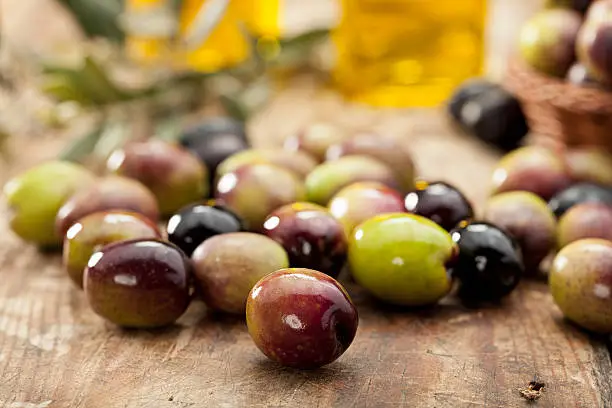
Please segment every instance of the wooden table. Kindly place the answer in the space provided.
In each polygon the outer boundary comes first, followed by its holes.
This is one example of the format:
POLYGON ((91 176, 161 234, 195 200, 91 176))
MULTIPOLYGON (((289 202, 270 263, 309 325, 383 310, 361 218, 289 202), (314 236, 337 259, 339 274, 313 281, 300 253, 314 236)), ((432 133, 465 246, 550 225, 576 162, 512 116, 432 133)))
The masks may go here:
MULTIPOLYGON (((59 256, 39 254, 36 249, 19 241, 6 228, 6 217, 2 215, 0 261, 0 405, 7 407, 86 407, 90 408, 125 407, 175 408, 200 407, 448 407, 523 407, 529 404, 517 391, 536 377, 547 385, 544 394, 535 404, 542 407, 612 407, 612 365, 606 344, 565 322, 552 301, 544 282, 524 282, 502 307, 468 311, 449 298, 436 308, 424 311, 399 310, 378 305, 356 287, 348 285, 362 318, 355 342, 340 360, 322 369, 304 372, 286 369, 266 360, 251 342, 242 320, 210 314, 202 303, 195 303, 175 327, 160 331, 123 331, 104 323, 89 310, 82 293, 74 288, 61 269, 59 256)), ((496 154, 477 142, 450 130, 440 112, 374 111, 364 107, 345 105, 330 92, 317 90, 305 79, 280 95, 268 110, 253 121, 250 133, 259 145, 274 144, 283 136, 314 120, 331 121, 352 130, 373 129, 402 140, 413 152, 422 176, 444 179, 462 188, 477 205, 483 202, 496 154)), ((2 181, 27 165, 54 155, 62 141, 48 138, 11 166, 3 168, 2 181)), ((24 147, 17 144, 12 147, 16 154, 24 147)))

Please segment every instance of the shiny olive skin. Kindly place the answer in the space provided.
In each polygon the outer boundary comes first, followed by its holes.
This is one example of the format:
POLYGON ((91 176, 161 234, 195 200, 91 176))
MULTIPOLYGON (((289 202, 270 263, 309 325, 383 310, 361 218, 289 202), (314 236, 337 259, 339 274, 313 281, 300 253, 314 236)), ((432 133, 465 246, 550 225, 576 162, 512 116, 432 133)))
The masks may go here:
POLYGON ((107 162, 107 167, 110 172, 138 180, 150 189, 156 198, 162 215, 169 216, 184 206, 208 196, 209 191, 206 181, 208 177, 208 170, 198 159, 195 155, 181 146, 160 140, 149 140, 144 142, 132 142, 112 153, 107 162))
POLYGON ((253 287, 247 300, 246 317, 249 334, 258 348, 270 359, 286 366, 301 369, 314 369, 331 363, 340 357, 352 343, 358 327, 358 313, 348 294, 339 282, 323 273, 307 269, 283 269, 266 276, 253 287))
POLYGON ((326 153, 328 148, 333 145, 347 139, 349 135, 343 130, 335 125, 324 123, 313 123, 303 129, 294 135, 289 136, 285 141, 283 148, 288 151, 302 151, 307 153, 320 162, 324 161, 326 153))
POLYGON ((474 213, 471 204, 463 194, 456 188, 450 184, 438 181, 429 183, 424 181, 417 181, 415 191, 408 193, 405 199, 405 207, 408 212, 428 218, 435 222, 443 228, 449 231, 455 227, 462 221, 473 219, 474 213))
POLYGON ((137 213, 116 210, 114 211, 105 211, 92 213, 80 219, 69 229, 64 240, 63 251, 63 264, 69 276, 78 287, 82 288, 84 270, 92 254, 105 245, 116 242, 144 238, 161 238, 161 234, 157 226, 147 218, 137 213))
POLYGON ((490 198, 485 204, 482 215, 482 219, 489 222, 505 231, 516 241, 520 248, 526 272, 530 274, 536 274, 543 259, 547 257, 554 249, 556 244, 556 218, 544 200, 532 193, 523 191, 513 191, 499 194, 490 198))
POLYGON ((582 21, 581 15, 573 10, 556 8, 539 12, 528 21, 521 30, 519 45, 520 55, 529 66, 547 75, 564 77, 576 58, 576 40, 582 21))
POLYGON ((459 87, 456 88, 447 105, 449 115, 456 121, 461 124, 463 124, 462 112, 464 105, 474 98, 500 86, 495 83, 485 78, 471 78, 462 83, 459 87))
POLYGON ((459 282, 458 296, 467 303, 475 303, 497 301, 510 294, 517 286, 523 274, 524 270, 518 246, 509 235, 492 224, 481 222, 476 222, 456 229, 451 232, 452 239, 458 245, 459 254, 450 271, 453 277, 459 282))
POLYGON ((209 177, 208 181, 209 191, 214 191, 216 180, 215 175, 219 164, 229 157, 239 152, 249 148, 249 143, 244 124, 243 122, 227 117, 215 117, 213 118, 208 118, 197 124, 184 130, 179 139, 180 144, 194 153, 206 167, 209 171, 209 177))
POLYGON ((573 181, 563 157, 556 152, 540 146, 526 146, 513 151, 502 158, 494 170, 492 177, 492 194, 510 191, 529 191, 539 196, 545 200, 549 200, 555 194, 570 186, 573 181))
POLYGON ((588 330, 600 333, 612 333, 612 242, 600 239, 583 239, 572 243, 563 248, 554 259, 549 275, 549 287, 554 301, 568 319, 588 330))
POLYGON ((336 160, 323 163, 314 169, 307 177, 305 181, 305 185, 307 190, 308 201, 323 205, 327 205, 333 196, 343 188, 353 183, 361 181, 372 181, 379 182, 393 188, 399 188, 400 185, 393 171, 386 165, 379 161, 367 156, 347 156, 336 160))
POLYGON ((290 266, 294 268, 300 268, 313 269, 327 274, 335 278, 339 275, 346 261, 347 253, 347 239, 342 224, 331 215, 325 207, 307 203, 295 203, 278 208, 269 215, 263 225, 263 233, 283 246, 289 256, 290 266))
POLYGON ((400 213, 379 215, 364 222, 355 228, 349 242, 349 264, 352 275, 357 283, 382 301, 403 306, 424 306, 434 304, 451 290, 451 279, 445 267, 457 256, 457 248, 448 232, 432 221, 417 215, 400 213))
POLYGON ((114 176, 106 176, 97 180, 70 197, 59 210, 55 222, 56 231, 63 236, 74 223, 86 216, 96 212, 110 210, 124 210, 139 213, 143 215, 153 222, 157 222, 159 218, 159 211, 156 198, 142 183, 126 177, 114 176))
POLYGON ((516 97, 497 84, 485 92, 475 95, 465 102, 461 108, 458 121, 464 131, 482 141, 503 151, 510 151, 517 148, 530 130, 520 102, 516 97))
POLYGON ((215 196, 218 203, 230 209, 240 217, 246 229, 256 232, 262 230, 264 221, 269 213, 280 206, 298 201, 303 201, 307 195, 303 182, 293 173, 277 166, 266 164, 253 164, 240 167, 233 172, 228 173, 221 177, 218 182, 215 196))
POLYGON ((584 182, 575 184, 552 197, 548 204, 549 207, 557 217, 560 217, 569 209, 576 205, 587 202, 597 202, 612 205, 612 188, 594 183, 588 183, 584 182))
POLYGON ((88 303, 94 312, 108 321, 122 327, 131 328, 154 328, 166 326, 175 322, 186 311, 191 299, 191 266, 187 257, 173 244, 151 239, 118 242, 105 246, 91 256, 84 274, 84 289, 88 303))
POLYGON ((375 182, 359 182, 348 185, 333 196, 328 205, 329 211, 333 216, 341 222, 344 228, 346 236, 349 237, 355 227, 370 218, 376 215, 388 213, 397 213, 405 211, 403 196, 395 190, 381 183, 375 182))
POLYGON ((607 204, 592 202, 587 202, 577 205, 568 210, 559 220, 557 231, 557 244, 560 249, 572 242, 587 238, 598 238, 612 241, 612 206, 607 204))
POLYGON ((584 64, 577 62, 570 68, 566 76, 566 80, 570 83, 576 85, 585 87, 598 88, 605 89, 607 86, 602 83, 597 81, 589 71, 587 67, 584 64))
POLYGON ((72 163, 61 161, 53 161, 44 163, 32 168, 8 181, 4 187, 3 192, 9 211, 8 223, 12 231, 21 238, 42 247, 53 248, 60 246, 63 238, 55 229, 55 220, 58 212, 64 203, 77 191, 91 184, 95 178, 93 174, 83 167, 72 163))
POLYGON ((376 134, 366 133, 356 135, 349 139, 329 147, 326 153, 326 161, 336 160, 342 157, 358 155, 371 157, 387 165, 395 174, 396 179, 399 181, 402 192, 407 192, 414 189, 415 175, 416 172, 414 163, 411 155, 402 144, 393 139, 382 137, 376 134))
POLYGON ((290 266, 287 254, 280 244, 262 235, 246 232, 240 232, 221 235, 210 238, 197 247, 192 256, 194 271, 203 299, 210 308, 227 313, 244 315, 248 296, 251 289, 261 278, 275 271, 290 266))
POLYGON ((220 164, 217 168, 217 179, 226 174, 235 170, 243 165, 254 164, 271 164, 284 168, 293 172, 302 179, 306 177, 317 165, 317 161, 310 155, 302 151, 288 151, 278 148, 268 148, 266 149, 261 148, 257 149, 250 149, 239 152, 229 157, 220 164))
POLYGON ((577 43, 577 50, 579 59, 588 69, 591 75, 599 81, 608 85, 612 84, 612 58, 610 58, 610 49, 612 49, 612 2, 604 0, 598 2, 589 10, 589 14, 579 33, 577 43))
POLYGON ((220 205, 210 205, 202 203, 198 203, 186 207, 171 217, 167 225, 168 240, 179 247, 187 256, 191 256, 194 250, 204 241, 214 236, 229 233, 242 231, 243 227, 242 222, 236 214, 220 205))

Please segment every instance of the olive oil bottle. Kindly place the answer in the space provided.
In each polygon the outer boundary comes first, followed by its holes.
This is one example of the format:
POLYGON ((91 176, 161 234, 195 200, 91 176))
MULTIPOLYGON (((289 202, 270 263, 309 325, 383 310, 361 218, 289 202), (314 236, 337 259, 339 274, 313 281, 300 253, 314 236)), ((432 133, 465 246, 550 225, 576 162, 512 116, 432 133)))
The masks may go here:
POLYGON ((436 106, 446 99, 457 85, 465 79, 482 73, 484 64, 484 36, 487 0, 342 0, 342 18, 334 35, 337 51, 337 60, 334 76, 336 87, 350 99, 377 106, 400 107, 436 106))
POLYGON ((234 66, 244 61, 249 56, 249 44, 244 30, 258 36, 277 37, 280 29, 280 0, 127 0, 126 11, 131 22, 126 46, 129 57, 140 63, 169 66, 179 69, 187 69, 208 72, 234 66))

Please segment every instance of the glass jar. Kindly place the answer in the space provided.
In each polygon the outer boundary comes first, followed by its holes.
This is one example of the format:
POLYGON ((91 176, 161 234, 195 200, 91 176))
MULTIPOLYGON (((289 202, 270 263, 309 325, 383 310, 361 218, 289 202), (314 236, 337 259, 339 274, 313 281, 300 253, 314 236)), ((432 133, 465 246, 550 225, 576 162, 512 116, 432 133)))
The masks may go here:
POLYGON ((484 65, 484 41, 487 0, 342 0, 342 18, 334 35, 337 51, 337 59, 334 78, 339 90, 350 99, 377 106, 394 107, 435 106, 444 101, 458 84, 467 78, 482 74, 484 65))

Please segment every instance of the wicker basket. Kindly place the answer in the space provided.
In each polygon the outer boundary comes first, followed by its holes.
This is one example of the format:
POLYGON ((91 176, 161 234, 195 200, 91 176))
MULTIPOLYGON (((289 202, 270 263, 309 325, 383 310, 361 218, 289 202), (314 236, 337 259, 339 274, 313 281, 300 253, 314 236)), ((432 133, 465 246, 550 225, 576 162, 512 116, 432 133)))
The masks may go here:
POLYGON ((598 146, 603 147, 612 152, 612 93, 594 88, 582 87, 565 82, 559 79, 546 76, 536 72, 517 61, 512 61, 509 66, 505 80, 505 87, 517 97, 521 102, 529 123, 532 133, 530 142, 556 147, 585 146, 598 146))

